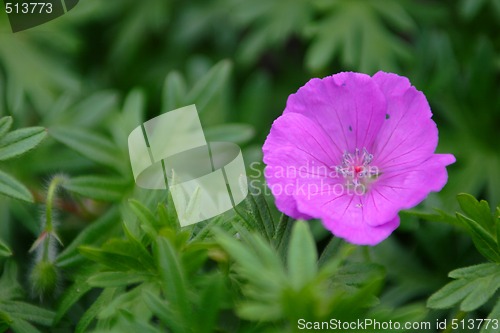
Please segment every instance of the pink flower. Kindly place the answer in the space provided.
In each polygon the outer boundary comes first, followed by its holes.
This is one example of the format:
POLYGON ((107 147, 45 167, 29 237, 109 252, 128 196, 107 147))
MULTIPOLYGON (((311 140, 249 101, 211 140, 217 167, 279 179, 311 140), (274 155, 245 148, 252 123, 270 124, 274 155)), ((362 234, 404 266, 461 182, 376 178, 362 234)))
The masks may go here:
POLYGON ((305 219, 319 218, 333 234, 355 244, 374 245, 388 237, 399 225, 398 211, 412 207, 424 200, 431 191, 440 191, 447 182, 446 166, 455 162, 454 156, 449 154, 434 154, 438 141, 438 131, 425 96, 411 85, 408 79, 391 73, 378 72, 372 77, 364 74, 347 72, 320 79, 313 79, 289 97, 285 111, 274 123, 263 147, 266 180, 276 199, 276 204, 280 211, 292 217, 305 219))

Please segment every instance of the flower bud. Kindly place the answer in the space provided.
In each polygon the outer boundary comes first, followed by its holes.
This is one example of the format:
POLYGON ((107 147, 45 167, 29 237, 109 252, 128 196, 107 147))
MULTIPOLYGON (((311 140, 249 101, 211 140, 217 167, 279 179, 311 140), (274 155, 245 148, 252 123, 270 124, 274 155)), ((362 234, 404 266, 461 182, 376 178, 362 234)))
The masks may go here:
POLYGON ((42 298, 53 294, 56 289, 58 280, 58 274, 57 269, 54 263, 46 260, 41 260, 35 264, 30 276, 30 280, 32 288, 34 294, 42 298))

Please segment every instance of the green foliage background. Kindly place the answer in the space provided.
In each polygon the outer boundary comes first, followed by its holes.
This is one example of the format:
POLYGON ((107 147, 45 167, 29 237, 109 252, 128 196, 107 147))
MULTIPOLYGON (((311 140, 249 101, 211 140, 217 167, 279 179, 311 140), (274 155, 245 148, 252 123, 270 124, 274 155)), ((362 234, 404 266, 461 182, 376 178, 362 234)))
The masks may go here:
MULTIPOLYGON (((500 209, 500 157, 499 139, 500 111, 500 0, 181 0, 115 1, 82 0, 75 8, 57 20, 13 35, 3 10, 0 15, 0 332, 127 332, 295 332, 299 318, 309 321, 373 319, 397 322, 500 318, 500 209), (390 238, 374 248, 356 247, 332 237, 317 221, 297 222, 279 214, 261 185, 261 146, 274 119, 282 113, 288 96, 310 79, 348 70, 372 74, 381 69, 406 76, 428 98, 441 134, 438 152, 454 153, 458 162, 449 167, 449 183, 441 193, 432 195, 415 210, 401 213, 402 225, 390 238), (242 148, 253 191, 236 212, 181 230, 167 194, 141 190, 134 186, 127 151, 127 134, 142 122, 166 111, 196 103, 208 140, 236 141, 242 148), (51 246, 47 259, 43 257, 45 243, 51 246), (57 200, 49 200, 52 183, 57 200)), ((497 332, 483 326, 480 333, 497 332)))

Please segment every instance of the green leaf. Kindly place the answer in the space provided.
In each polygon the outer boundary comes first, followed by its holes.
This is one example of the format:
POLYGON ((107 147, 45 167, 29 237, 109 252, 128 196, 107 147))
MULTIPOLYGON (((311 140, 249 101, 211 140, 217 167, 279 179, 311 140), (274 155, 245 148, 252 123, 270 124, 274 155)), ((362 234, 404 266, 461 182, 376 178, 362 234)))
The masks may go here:
POLYGON ((227 60, 222 60, 210 69, 208 73, 203 76, 194 86, 187 96, 186 100, 190 103, 195 103, 199 111, 202 112, 212 99, 223 90, 224 85, 227 83, 232 66, 231 62, 227 60))
POLYGON ((216 327, 219 311, 222 305, 224 290, 224 286, 222 276, 218 274, 209 276, 207 284, 201 293, 200 297, 200 301, 198 309, 197 328, 196 332, 205 333, 209 333, 217 331, 216 327))
POLYGON ((97 315, 99 314, 104 307, 112 301, 115 296, 116 292, 116 288, 106 288, 100 295, 88 310, 83 314, 78 323, 75 330, 75 333, 84 333, 97 315))
POLYGON ((495 232, 495 221, 493 218, 488 202, 482 199, 479 203, 472 195, 463 193, 456 196, 459 204, 465 215, 475 221, 487 231, 491 234, 495 232))
POLYGON ((428 307, 442 309, 451 307, 460 302, 460 310, 467 312, 475 310, 487 302, 495 293, 500 286, 500 265, 496 264, 484 264, 460 269, 450 272, 450 276, 454 277, 458 277, 458 279, 449 283, 430 297, 427 303, 428 307))
POLYGON ((334 277, 335 281, 337 281, 343 284, 351 286, 360 287, 370 282, 378 279, 380 280, 384 275, 384 270, 382 266, 376 264, 368 263, 350 263, 341 267, 337 272, 334 277))
POLYGON ((210 142, 222 141, 225 142, 232 142, 237 144, 241 144, 245 143, 249 141, 254 137, 255 133, 254 129, 252 126, 244 124, 226 124, 221 125, 207 128, 204 131, 206 140, 210 142))
POLYGON ((0 300, 9 300, 18 299, 23 298, 24 290, 21 286, 18 281, 18 271, 16 263, 12 260, 8 259, 4 266, 3 273, 0 279, 0 300))
POLYGON ((8 196, 12 198, 29 202, 33 202, 34 200, 32 195, 30 191, 26 187, 11 176, 1 171, 0 172, 0 194, 8 196))
POLYGON ((81 262, 86 260, 79 252, 78 247, 82 245, 92 245, 97 246, 105 242, 112 236, 121 231, 119 220, 119 214, 117 209, 112 209, 99 218, 83 230, 78 235, 59 255, 56 260, 58 267, 65 267, 72 266, 83 263, 81 262))
POLYGON ((30 127, 26 128, 20 129, 11 132, 7 134, 0 139, 0 161, 10 159, 21 155, 33 149, 42 142, 45 137, 47 133, 45 128, 41 127, 30 127))
POLYGON ((87 282, 90 286, 102 288, 115 287, 121 287, 142 282, 151 277, 145 274, 132 273, 112 272, 101 272, 103 273, 98 273, 90 277, 87 282))
POLYGON ((317 272, 317 254, 316 245, 307 223, 303 221, 297 221, 293 227, 290 245, 288 249, 288 256, 287 260, 289 276, 292 284, 296 289, 300 289, 313 280, 317 272))
POLYGON ((11 116, 8 116, 0 118, 0 139, 2 139, 6 133, 10 130, 11 126, 12 126, 13 120, 11 116))
POLYGON ((0 305, 0 309, 8 313, 16 321, 17 318, 32 322, 38 324, 46 326, 51 326, 53 321, 54 316, 54 312, 23 302, 17 301, 12 301, 3 301, 0 305))
POLYGON ((105 176, 83 176, 79 177, 71 178, 63 184, 64 188, 69 191, 80 195, 86 197, 102 201, 110 201, 112 202, 121 200, 129 185, 127 181, 121 178, 105 176))
POLYGON ((181 263, 175 250, 171 243, 165 238, 161 237, 157 237, 156 241, 153 248, 154 254, 161 279, 162 288, 168 301, 184 318, 184 319, 191 318, 191 312, 188 300, 187 285, 181 263))
POLYGON ((458 220, 462 222, 467 226, 470 233, 472 237, 474 243, 478 251, 489 260, 500 263, 500 254, 497 243, 491 234, 490 234, 482 227, 475 221, 458 213, 457 214, 458 220))
POLYGON ((106 266, 113 270, 122 271, 128 271, 130 270, 135 271, 144 268, 142 264, 138 259, 133 256, 133 253, 126 254, 107 251, 92 247, 85 246, 81 246, 79 250, 84 256, 96 262, 106 266))
POLYGON ((0 257, 8 257, 12 255, 12 251, 0 238, 0 257))
POLYGON ((158 221, 151 211, 140 202, 134 199, 130 199, 129 204, 132 210, 142 224, 150 228, 149 230, 157 230, 159 226, 159 222, 158 221))
POLYGON ((179 333, 186 332, 188 329, 183 321, 179 320, 180 316, 167 302, 161 299, 156 295, 148 291, 143 293, 143 298, 145 303, 156 316, 168 327, 175 333, 179 333))
POLYGON ((496 322, 500 317, 500 299, 499 297, 496 303, 496 304, 487 318, 491 321, 488 322, 487 320, 483 323, 480 333, 496 333, 498 332, 498 322, 496 326, 495 324, 495 320, 496 322))
POLYGON ((129 166, 127 161, 121 158, 116 145, 105 137, 96 133, 92 133, 82 129, 71 127, 58 127, 49 129, 49 134, 57 140, 89 159, 100 164, 110 167, 125 174, 129 166))
POLYGON ((181 107, 185 105, 184 102, 187 96, 187 90, 185 81, 181 74, 175 71, 173 71, 167 75, 164 86, 163 90, 162 109, 162 113, 168 112, 181 107))
POLYGON ((76 303, 88 292, 93 288, 87 283, 87 279, 94 274, 97 270, 98 265, 93 265, 89 267, 86 266, 82 269, 77 271, 76 278, 75 282, 71 286, 65 290, 63 295, 59 298, 59 302, 54 320, 54 325, 58 324, 59 322, 71 307, 76 303))

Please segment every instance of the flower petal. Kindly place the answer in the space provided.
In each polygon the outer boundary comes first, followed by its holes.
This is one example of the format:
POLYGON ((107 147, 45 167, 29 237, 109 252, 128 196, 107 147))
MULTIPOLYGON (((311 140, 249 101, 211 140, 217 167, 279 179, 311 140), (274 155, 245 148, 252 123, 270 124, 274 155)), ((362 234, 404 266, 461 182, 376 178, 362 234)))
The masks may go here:
POLYGON ((328 218, 324 218, 323 223, 326 228, 332 232, 335 236, 343 238, 351 243, 359 245, 376 245, 388 237, 399 225, 400 221, 399 217, 397 215, 385 223, 378 226, 371 226, 363 223, 359 223, 359 220, 348 220, 336 221, 328 218))
POLYGON ((371 152, 374 157, 372 164, 380 169, 383 173, 392 170, 403 170, 420 164, 431 156, 435 151, 438 140, 438 132, 435 122, 431 119, 432 115, 429 105, 423 93, 415 89, 406 78, 391 73, 377 72, 373 78, 387 99, 387 114, 378 134, 371 152))
POLYGON ((315 121, 328 134, 335 149, 340 153, 353 152, 355 148, 366 148, 371 151, 373 142, 380 128, 384 122, 386 112, 386 103, 383 95, 374 80, 368 75, 359 73, 346 72, 320 79, 313 79, 288 98, 285 113, 299 113, 315 121))
POLYGON ((297 209, 293 195, 296 191, 296 183, 298 178, 307 179, 327 179, 330 168, 335 165, 334 159, 340 157, 339 153, 334 150, 329 137, 317 123, 298 113, 288 113, 280 117, 275 121, 263 147, 264 157, 264 163, 266 164, 265 175, 267 183, 276 198, 276 205, 284 213, 295 218, 310 218, 310 216, 300 213, 297 209))
POLYGON ((408 209, 413 207, 422 201, 433 191, 440 191, 446 183, 448 178, 447 173, 446 166, 455 162, 454 156, 449 154, 434 154, 429 159, 418 165, 402 171, 394 171, 383 174, 372 187, 363 200, 363 204, 365 215, 365 223, 374 226, 384 223, 388 217, 392 216, 402 209, 408 209))

